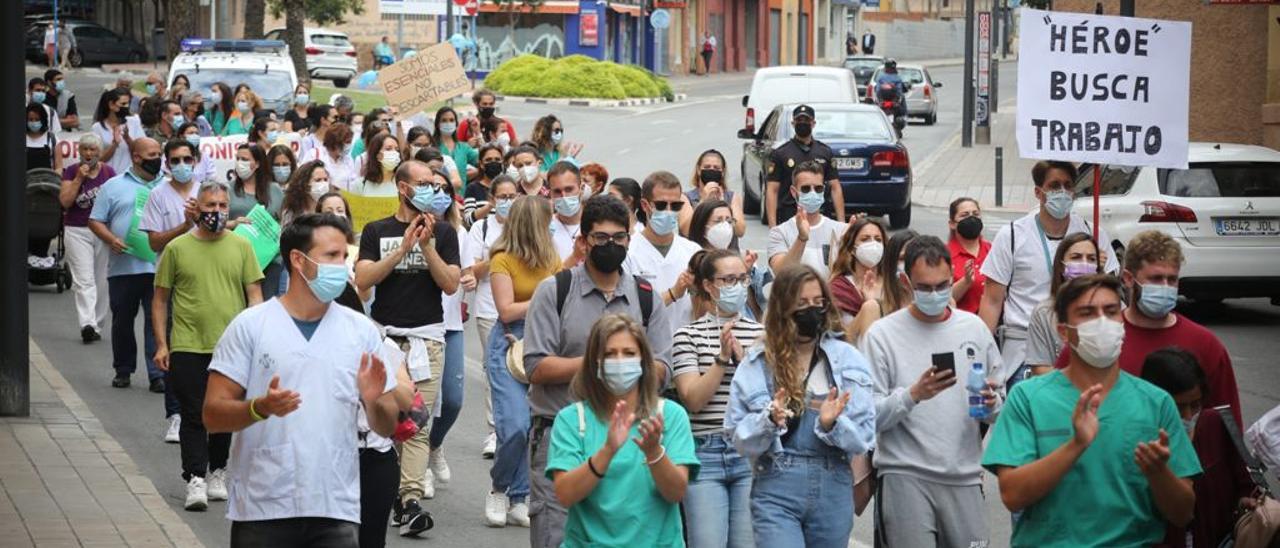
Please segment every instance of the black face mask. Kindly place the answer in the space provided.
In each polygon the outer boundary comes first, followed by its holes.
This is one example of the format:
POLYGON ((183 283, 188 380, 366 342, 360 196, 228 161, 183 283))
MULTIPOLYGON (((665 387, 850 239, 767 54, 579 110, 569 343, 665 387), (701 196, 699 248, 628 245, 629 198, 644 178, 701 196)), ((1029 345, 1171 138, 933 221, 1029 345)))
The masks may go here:
POLYGON ((723 171, 712 169, 701 169, 699 175, 700 178, 703 183, 721 183, 723 180, 723 171))
POLYGON ((809 339, 819 336, 820 328, 826 317, 826 309, 823 307, 808 307, 797 310, 793 315, 793 320, 796 325, 798 336, 809 339))
POLYGON ((482 118, 489 118, 493 117, 496 111, 496 107, 482 107, 478 109, 479 115, 482 118))
POLYGON ((160 173, 162 166, 162 160, 158 157, 153 159, 146 159, 142 160, 140 167, 153 177, 160 173))
POLYGON ((612 273, 619 270, 626 257, 627 252, 627 248, 615 243, 610 242, 603 245, 599 245, 592 247, 589 253, 589 259, 594 267, 604 273, 612 273))
POLYGON ((813 127, 812 123, 804 122, 806 123, 796 123, 794 127, 796 135, 801 138, 809 138, 812 134, 813 127))
POLYGON ((502 162, 498 161, 491 161, 483 163, 483 172, 486 178, 492 179, 497 177, 502 174, 504 170, 502 162))
POLYGON ((980 217, 974 216, 970 216, 957 223, 957 231, 963 238, 972 240, 977 238, 981 235, 983 228, 983 223, 980 217))

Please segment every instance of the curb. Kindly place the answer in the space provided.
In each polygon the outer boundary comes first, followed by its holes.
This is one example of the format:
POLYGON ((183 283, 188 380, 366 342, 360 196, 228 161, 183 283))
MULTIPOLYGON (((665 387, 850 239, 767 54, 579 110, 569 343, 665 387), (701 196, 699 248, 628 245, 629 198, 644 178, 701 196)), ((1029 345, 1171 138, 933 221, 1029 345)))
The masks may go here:
MULTIPOLYGON (((613 108, 622 107, 645 106, 667 103, 665 98, 643 98, 618 100, 608 99, 572 98, 544 98, 497 95, 497 100, 507 102, 564 106, 570 106, 596 108, 613 108)), ((673 102, 680 102, 687 99, 687 94, 677 92, 673 102)))

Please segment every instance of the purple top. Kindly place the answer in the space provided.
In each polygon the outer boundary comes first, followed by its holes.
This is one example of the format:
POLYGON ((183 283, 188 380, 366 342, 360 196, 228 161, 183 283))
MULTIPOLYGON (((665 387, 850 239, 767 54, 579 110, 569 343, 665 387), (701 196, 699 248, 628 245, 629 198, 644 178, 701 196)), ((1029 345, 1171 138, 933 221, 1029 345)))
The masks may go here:
MULTIPOLYGON (((97 177, 83 181, 75 200, 72 206, 64 210, 64 226, 86 227, 97 195, 101 186, 116 175, 111 166, 101 162, 97 177)), ((77 163, 63 168, 62 180, 73 180, 81 164, 77 163)))

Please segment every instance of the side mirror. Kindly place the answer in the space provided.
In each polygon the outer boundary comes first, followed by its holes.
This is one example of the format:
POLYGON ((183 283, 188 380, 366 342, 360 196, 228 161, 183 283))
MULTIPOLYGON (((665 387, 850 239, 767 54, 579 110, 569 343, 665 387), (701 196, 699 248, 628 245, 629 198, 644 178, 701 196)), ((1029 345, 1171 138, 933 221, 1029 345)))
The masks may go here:
POLYGON ((943 86, 942 82, 936 81, 935 80, 932 84, 934 88, 939 88, 943 87, 943 86))
POLYGON ((744 128, 738 130, 737 136, 739 139, 750 140, 756 140, 757 138, 754 128, 744 128))
POLYGON ((744 95, 742 98, 742 105, 745 109, 748 105, 748 103, 749 95, 744 95))

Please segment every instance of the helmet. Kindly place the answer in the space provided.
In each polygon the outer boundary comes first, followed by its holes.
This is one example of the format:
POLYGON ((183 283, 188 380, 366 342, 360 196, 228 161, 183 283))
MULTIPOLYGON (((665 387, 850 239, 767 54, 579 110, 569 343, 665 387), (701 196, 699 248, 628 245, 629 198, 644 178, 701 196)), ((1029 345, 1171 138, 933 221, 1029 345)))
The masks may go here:
POLYGON ((884 63, 884 69, 891 71, 896 71, 897 65, 897 61, 893 58, 887 58, 884 63))

